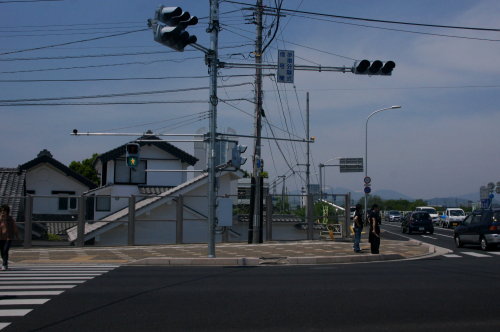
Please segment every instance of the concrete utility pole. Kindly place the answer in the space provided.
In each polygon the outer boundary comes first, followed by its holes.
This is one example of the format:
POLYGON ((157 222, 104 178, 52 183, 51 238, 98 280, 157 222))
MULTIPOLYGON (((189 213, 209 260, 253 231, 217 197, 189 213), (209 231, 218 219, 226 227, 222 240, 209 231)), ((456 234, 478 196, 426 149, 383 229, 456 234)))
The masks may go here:
POLYGON ((313 240, 313 227, 312 206, 309 205, 313 202, 312 201, 309 196, 310 196, 310 142, 309 144, 310 136, 309 127, 310 125, 309 120, 310 116, 309 111, 310 111, 309 106, 309 92, 307 92, 306 97, 306 135, 307 143, 306 145, 307 149, 306 178, 306 207, 305 211, 306 216, 306 220, 308 224, 308 240, 313 240))
POLYGON ((207 55, 207 59, 209 63, 210 82, 209 86, 210 90, 210 106, 209 111, 210 115, 209 124, 209 146, 208 169, 209 176, 208 181, 208 231, 209 235, 208 244, 208 257, 212 258, 216 256, 215 251, 215 238, 216 216, 216 199, 217 201, 215 159, 216 149, 216 133, 217 127, 216 123, 217 117, 217 105, 218 101, 217 92, 218 47, 219 17, 219 0, 210 0, 210 22, 207 30, 210 34, 210 49, 207 55))
MULTIPOLYGON (((256 20, 256 30, 257 36, 255 48, 255 61, 256 65, 255 80, 255 139, 253 161, 253 175, 255 188, 254 193, 254 205, 253 218, 248 222, 252 223, 252 243, 257 243, 262 242, 261 236, 262 218, 262 192, 261 173, 263 168, 261 156, 262 102, 262 54, 262 39, 263 25, 262 21, 263 11, 263 0, 257 0, 255 16, 256 20)), ((250 236, 250 228, 249 230, 249 238, 250 236)))

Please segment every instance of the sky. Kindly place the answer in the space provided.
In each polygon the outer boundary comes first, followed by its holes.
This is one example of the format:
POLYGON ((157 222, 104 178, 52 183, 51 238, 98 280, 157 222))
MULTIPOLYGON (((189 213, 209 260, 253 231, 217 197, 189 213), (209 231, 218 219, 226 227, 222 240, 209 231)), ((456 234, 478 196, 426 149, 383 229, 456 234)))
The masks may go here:
MULTIPOLYGON (((310 145, 311 183, 319 183, 318 164, 336 165, 339 158, 364 158, 366 120, 372 112, 395 105, 402 108, 376 113, 368 122, 368 175, 372 178, 372 190, 393 190, 413 198, 454 197, 479 192, 480 186, 500 181, 498 135, 500 120, 500 23, 500 2, 495 0, 308 0, 283 0, 279 25, 275 15, 264 16, 264 45, 269 42, 277 28, 276 34, 263 55, 263 63, 276 64, 278 50, 294 50, 296 65, 352 68, 355 62, 364 59, 396 62, 392 76, 355 75, 351 72, 295 71, 294 84, 276 83, 274 70, 264 70, 264 137, 306 139, 306 92, 310 97, 310 135, 317 139, 310 145), (412 24, 383 23, 388 21, 412 24)), ((0 6, 0 167, 15 167, 33 159, 45 148, 64 164, 89 158, 93 153, 104 153, 150 130, 157 134, 191 134, 208 129, 208 72, 202 52, 189 46, 181 53, 155 42, 147 23, 160 4, 157 0, 110 0, 2 1, 0 6), (73 129, 86 133, 128 133, 132 136, 71 136, 73 129)), ((254 69, 221 68, 218 73, 217 132, 233 130, 242 135, 254 135, 254 69)), ((224 62, 253 63, 256 31, 252 19, 252 1, 241 0, 245 5, 227 1, 220 1, 219 59, 224 62)), ((264 167, 271 183, 278 181, 277 190, 281 192, 283 175, 288 190, 293 191, 305 186, 306 143, 266 140, 262 144, 264 167)), ((208 32, 209 0, 177 1, 163 4, 181 7, 201 20, 187 30, 198 37, 198 44, 211 47, 208 32)), ((364 173, 340 173, 338 166, 325 167, 325 189, 346 188, 354 192, 362 192, 364 173)), ((254 139, 240 138, 240 143, 248 146, 244 168, 250 172, 254 139)), ((176 142, 180 137, 166 136, 166 140, 193 154, 193 142, 176 142)), ((264 0, 265 5, 275 7, 275 1, 264 0)))

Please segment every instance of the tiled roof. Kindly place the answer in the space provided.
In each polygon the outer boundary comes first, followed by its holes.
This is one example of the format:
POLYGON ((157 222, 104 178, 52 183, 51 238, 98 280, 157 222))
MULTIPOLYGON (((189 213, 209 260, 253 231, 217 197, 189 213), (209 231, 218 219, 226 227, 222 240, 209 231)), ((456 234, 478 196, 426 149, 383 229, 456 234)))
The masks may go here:
POLYGON ((43 150, 38 154, 37 158, 34 159, 26 163, 19 166, 20 170, 28 170, 38 165, 43 163, 47 163, 51 165, 61 171, 68 176, 73 178, 91 189, 97 187, 92 181, 85 177, 79 174, 72 170, 68 167, 53 158, 51 153, 47 150, 43 150))
POLYGON ((173 188, 173 186, 139 186, 138 189, 139 187, 140 194, 145 195, 158 195, 173 188))
MULTIPOLYGON (((153 145, 169 153, 192 166, 198 161, 198 159, 184 151, 167 142, 161 141, 159 137, 151 135, 139 137, 139 140, 143 139, 148 140, 159 140, 156 142, 141 142, 143 141, 136 142, 142 146, 149 145, 153 145)), ((110 160, 113 160, 125 154, 126 143, 114 149, 109 151, 98 156, 97 159, 104 163, 110 160)))
POLYGON ((23 219, 24 211, 24 206, 22 198, 25 194, 25 180, 26 172, 21 170, 18 168, 0 168, 0 205, 6 204, 10 206, 11 210, 11 216, 13 216, 16 221, 23 219))

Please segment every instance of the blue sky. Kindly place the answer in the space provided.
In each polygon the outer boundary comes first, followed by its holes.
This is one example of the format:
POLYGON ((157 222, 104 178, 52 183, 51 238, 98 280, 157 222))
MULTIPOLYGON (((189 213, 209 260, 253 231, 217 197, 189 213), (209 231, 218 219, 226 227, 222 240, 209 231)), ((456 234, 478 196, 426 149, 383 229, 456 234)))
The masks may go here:
MULTIPOLYGON (((310 129, 317 142, 311 145, 311 183, 318 183, 317 165, 333 158, 364 156, 364 133, 366 117, 374 110, 401 104, 402 109, 379 113, 369 120, 368 170, 373 188, 395 190, 416 198, 460 195, 478 191, 482 184, 500 181, 498 140, 500 76, 500 32, 390 24, 297 14, 286 14, 280 21, 279 32, 264 55, 264 62, 275 63, 278 49, 295 50, 295 64, 351 67, 355 60, 393 60, 397 65, 391 77, 369 76, 348 73, 295 71, 295 84, 276 84, 271 77, 264 77, 264 110, 276 136, 305 138, 306 91, 310 93, 310 129)), ((145 24, 158 6, 159 1, 67 0, 48 2, 0 2, 0 105, 9 100, 103 95, 191 88, 208 88, 207 70, 202 53, 189 47, 182 53, 173 51, 153 41, 153 34, 145 24), (83 40, 130 31, 139 31, 126 35, 50 48, 7 54, 13 51, 83 40), (52 82, 44 81, 28 82, 19 80, 65 80, 79 81, 52 82), (95 80, 111 78, 128 80, 95 80), (155 77, 164 79, 137 80, 155 77)), ((107 151, 135 137, 75 137, 69 135, 75 127, 81 132, 142 133, 149 129, 157 133, 194 133, 201 128, 208 128, 208 89, 187 92, 55 101, 57 102, 186 101, 181 103, 131 105, 29 106, 0 106, 0 167, 14 167, 32 159, 43 149, 49 149, 56 159, 67 164, 107 151)), ((285 0, 282 8, 361 18, 451 26, 499 29, 500 2, 468 0, 428 1, 423 0, 389 1, 348 0, 316 1, 285 0)), ((220 60, 228 62, 251 62, 256 27, 248 22, 252 12, 237 4, 221 2, 220 60)), ((305 155, 305 144, 280 142, 280 150, 273 141, 263 144, 265 167, 272 180, 283 174, 288 176, 286 184, 291 191, 303 186, 305 155)), ((233 128, 242 135, 253 135, 253 104, 247 101, 229 101, 218 106, 218 131, 233 128)), ((253 69, 220 69, 219 99, 253 99, 253 69)), ((163 3, 180 6, 200 18, 200 23, 188 30, 197 36, 201 45, 210 46, 207 32, 209 0, 163 3)), ((326 186, 363 190, 363 173, 340 173, 335 166, 326 169, 326 186)), ((240 143, 248 145, 247 156, 253 152, 253 140, 241 138, 240 143)), ((266 32, 274 29, 272 16, 265 18, 266 32)), ((180 147, 192 153, 192 144, 178 143, 180 147)), ((264 125, 263 136, 272 136, 268 126, 264 125)), ((242 167, 250 170, 251 162, 242 167)), ((263 1, 268 6, 275 1, 263 1)))

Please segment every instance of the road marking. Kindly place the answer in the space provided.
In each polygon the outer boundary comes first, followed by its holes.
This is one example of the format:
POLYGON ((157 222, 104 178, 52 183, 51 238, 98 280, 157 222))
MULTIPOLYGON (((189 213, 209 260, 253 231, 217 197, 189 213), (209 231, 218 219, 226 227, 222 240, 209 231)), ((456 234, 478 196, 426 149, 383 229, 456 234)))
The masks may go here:
POLYGON ((1 330, 10 325, 12 323, 8 322, 1 322, 0 325, 0 330, 1 330))
POLYGON ((474 252, 462 252, 462 254, 470 255, 471 256, 481 258, 491 257, 493 256, 478 253, 474 252))
POLYGON ((23 285, 34 284, 38 285, 43 284, 47 285, 52 284, 78 284, 83 283, 87 280, 60 280, 54 281, 50 280, 48 281, 44 280, 40 281, 24 280, 8 281, 4 281, 0 279, 0 285, 23 285))
POLYGON ((0 309, 0 316, 4 317, 9 316, 9 317, 14 316, 24 316, 33 310, 31 309, 0 309))
POLYGON ((55 295, 59 295, 65 291, 3 291, 1 292, 0 293, 0 297, 3 296, 42 296, 55 295))
POLYGON ((40 298, 38 299, 1 299, 0 301, 0 305, 40 305, 45 303, 49 301, 51 299, 40 298))
POLYGON ((500 252, 488 252, 488 254, 499 255, 500 255, 500 252))
POLYGON ((73 285, 69 284, 71 285, 18 285, 0 286, 0 290, 12 290, 27 289, 25 290, 31 289, 29 290, 36 289, 68 289, 73 288, 77 285, 73 285))
POLYGON ((432 239, 437 240, 437 238, 430 236, 426 235, 422 235, 422 237, 427 238, 428 238, 432 239))
POLYGON ((454 254, 446 254, 442 256, 445 256, 443 257, 452 258, 462 258, 462 256, 454 254))

